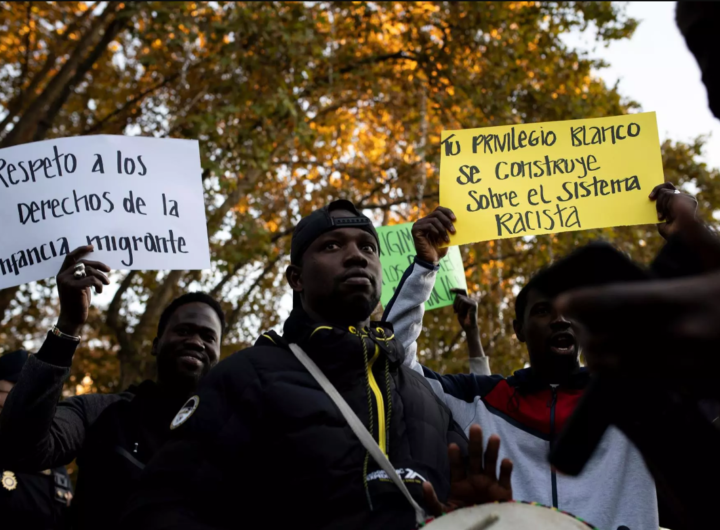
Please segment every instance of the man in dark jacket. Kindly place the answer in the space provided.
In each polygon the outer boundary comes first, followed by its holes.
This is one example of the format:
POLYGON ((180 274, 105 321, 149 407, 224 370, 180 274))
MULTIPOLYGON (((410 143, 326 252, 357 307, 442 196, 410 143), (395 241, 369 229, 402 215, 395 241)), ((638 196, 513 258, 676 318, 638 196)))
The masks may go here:
POLYGON ((37 354, 28 359, 0 417, 0 461, 4 467, 19 471, 36 471, 66 464, 77 458, 79 471, 76 495, 72 505, 73 524, 78 530, 112 528, 116 525, 127 498, 133 491, 145 465, 169 436, 171 420, 201 378, 218 362, 224 317, 218 302, 205 293, 189 293, 173 301, 162 314, 152 352, 157 358, 157 381, 148 380, 119 394, 85 394, 61 401, 63 384, 69 374, 74 352, 80 342, 80 333, 88 313, 91 287, 98 289, 108 282, 104 272, 109 270, 104 264, 81 259, 92 247, 81 247, 68 255, 57 278, 61 309, 59 322, 51 331, 37 354))
MULTIPOLYGON (((72 489, 67 470, 63 467, 56 468, 30 473, 17 473, 8 469, 0 469, 0 527, 9 530, 61 530, 67 528, 69 523, 68 508, 72 495, 72 489)), ((23 349, 3 355, 0 359, 0 413, 3 408, 8 395, 13 388, 24 365, 28 358, 28 353, 23 349)))
MULTIPOLYGON (((467 448, 467 439, 424 379, 402 366, 403 354, 390 326, 368 321, 379 300, 381 277, 378 237, 370 221, 348 201, 337 201, 301 220, 294 231, 287 280, 294 292, 295 305, 282 337, 272 332, 263 335, 253 347, 236 353, 214 369, 172 422, 179 439, 168 443, 147 468, 143 486, 134 496, 121 528, 137 530, 234 528, 407 529, 416 527, 413 508, 361 444, 338 409, 288 348, 291 343, 298 344, 323 372, 366 427, 418 503, 424 503, 424 489, 435 492, 443 502, 451 495, 449 443, 454 442, 451 452, 454 463, 461 467, 458 452, 467 448)), ((485 490, 471 500, 491 500, 510 497, 510 462, 503 462, 499 480, 495 475, 497 462, 488 450, 485 490)), ((454 482, 453 493, 458 494, 463 486, 454 482)))

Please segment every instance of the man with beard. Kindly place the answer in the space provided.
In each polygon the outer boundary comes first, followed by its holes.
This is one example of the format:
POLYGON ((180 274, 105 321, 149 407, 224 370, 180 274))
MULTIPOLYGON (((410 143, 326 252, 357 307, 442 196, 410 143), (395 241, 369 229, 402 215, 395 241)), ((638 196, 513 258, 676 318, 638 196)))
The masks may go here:
POLYGON ((253 347, 237 352, 214 369, 172 422, 178 436, 163 449, 148 466, 142 487, 132 499, 121 528, 137 530, 234 528, 413 529, 422 517, 421 504, 434 513, 440 509, 438 501, 477 502, 510 498, 511 462, 503 460, 499 478, 496 473, 499 438, 491 436, 483 465, 482 434, 477 426, 470 432, 470 471, 467 476, 460 452, 468 449, 468 440, 422 376, 402 365, 403 353, 390 325, 368 321, 379 300, 382 277, 377 234, 370 221, 348 201, 338 200, 302 219, 294 230, 286 278, 294 293, 294 307, 281 335, 266 332, 253 347), (398 482, 377 464, 378 449, 397 471, 398 482), (369 435, 362 442, 350 415, 340 407, 344 401, 369 435), (308 358, 321 373, 321 377, 306 368, 308 358), (320 386, 324 376, 335 389, 320 386))
POLYGON ((12 392, 7 399, 0 418, 0 460, 2 467, 20 471, 36 471, 68 464, 76 457, 79 471, 76 494, 71 509, 74 528, 79 530, 115 527, 128 496, 133 492, 145 465, 164 443, 170 432, 170 422, 182 404, 195 389, 198 381, 218 362, 225 317, 218 302, 205 293, 188 293, 173 301, 162 313, 151 351, 157 359, 157 381, 147 380, 118 394, 84 394, 61 401, 63 384, 69 375, 74 353, 81 341, 80 334, 88 315, 92 287, 99 291, 108 283, 106 264, 81 258, 93 249, 85 245, 68 254, 57 277, 61 311, 57 325, 52 328, 38 353, 29 357, 12 392))

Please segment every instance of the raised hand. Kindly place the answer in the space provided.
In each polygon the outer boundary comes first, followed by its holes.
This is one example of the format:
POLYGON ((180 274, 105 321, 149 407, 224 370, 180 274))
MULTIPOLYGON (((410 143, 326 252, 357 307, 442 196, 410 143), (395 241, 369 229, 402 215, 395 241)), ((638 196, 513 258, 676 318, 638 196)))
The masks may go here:
POLYGON ((57 325, 59 330, 69 335, 78 336, 87 319, 92 295, 92 287, 98 293, 102 292, 104 285, 109 285, 109 280, 105 273, 110 272, 110 267, 100 262, 81 259, 93 250, 93 245, 78 247, 67 255, 56 278, 61 310, 57 325), (79 278, 74 275, 76 267, 80 264, 84 266, 85 275, 79 278))
POLYGON ((430 513, 435 516, 461 507, 490 502, 512 500, 511 476, 513 465, 509 459, 503 459, 500 465, 499 478, 497 472, 497 463, 500 444, 500 438, 496 435, 491 435, 488 441, 487 450, 483 452, 483 432, 479 425, 471 425, 469 433, 469 466, 465 466, 459 448, 456 444, 451 444, 448 450, 451 472, 451 491, 447 504, 443 504, 438 500, 433 487, 428 481, 423 484, 426 506, 430 513))
POLYGON ((456 233, 453 224, 456 219, 455 215, 450 209, 439 206, 430 214, 414 223, 412 231, 417 257, 425 261, 437 265, 442 258, 447 254, 450 238, 448 233, 452 234, 456 233))
POLYGON ((657 225, 658 231, 663 238, 667 240, 671 236, 679 231, 684 224, 695 219, 698 204, 695 198, 687 194, 679 192, 672 183, 666 182, 655 187, 648 198, 656 202, 656 206, 659 220, 664 222, 657 225))
POLYGON ((477 330, 478 326, 477 317, 478 305, 477 301, 469 297, 466 291, 462 289, 453 289, 450 291, 456 295, 453 305, 453 309, 463 330, 467 333, 471 331, 477 330))

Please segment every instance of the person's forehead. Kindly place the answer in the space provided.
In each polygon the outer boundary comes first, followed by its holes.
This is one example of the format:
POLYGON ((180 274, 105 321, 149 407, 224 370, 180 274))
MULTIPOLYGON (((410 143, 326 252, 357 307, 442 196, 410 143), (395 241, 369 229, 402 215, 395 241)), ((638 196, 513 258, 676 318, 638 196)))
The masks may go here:
POLYGON ((536 288, 532 288, 528 293, 527 302, 527 308, 530 309, 535 305, 539 303, 552 303, 553 298, 536 288))
POLYGON ((311 246, 311 248, 316 248, 324 242, 330 239, 338 239, 362 241, 363 240, 374 240, 374 237, 368 232, 359 228, 353 227, 345 227, 343 228, 337 228, 324 233, 315 240, 311 246))
POLYGON ((181 324, 192 324, 204 327, 209 327, 220 331, 221 325, 220 319, 214 309, 207 304, 202 302, 193 302, 184 304, 176 309, 171 316, 168 325, 173 326, 181 324))

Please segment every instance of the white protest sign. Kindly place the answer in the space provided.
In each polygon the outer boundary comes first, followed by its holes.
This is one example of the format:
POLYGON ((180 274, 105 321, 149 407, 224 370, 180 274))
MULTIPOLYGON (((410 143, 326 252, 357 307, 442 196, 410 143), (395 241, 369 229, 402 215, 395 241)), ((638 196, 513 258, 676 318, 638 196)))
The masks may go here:
POLYGON ((102 261, 112 268, 141 270, 164 269, 184 270, 209 268, 210 262, 198 141, 117 136, 90 136, 50 140, 0 149, 0 289, 56 275, 66 254, 78 246, 93 244, 94 250, 89 259, 102 261))

